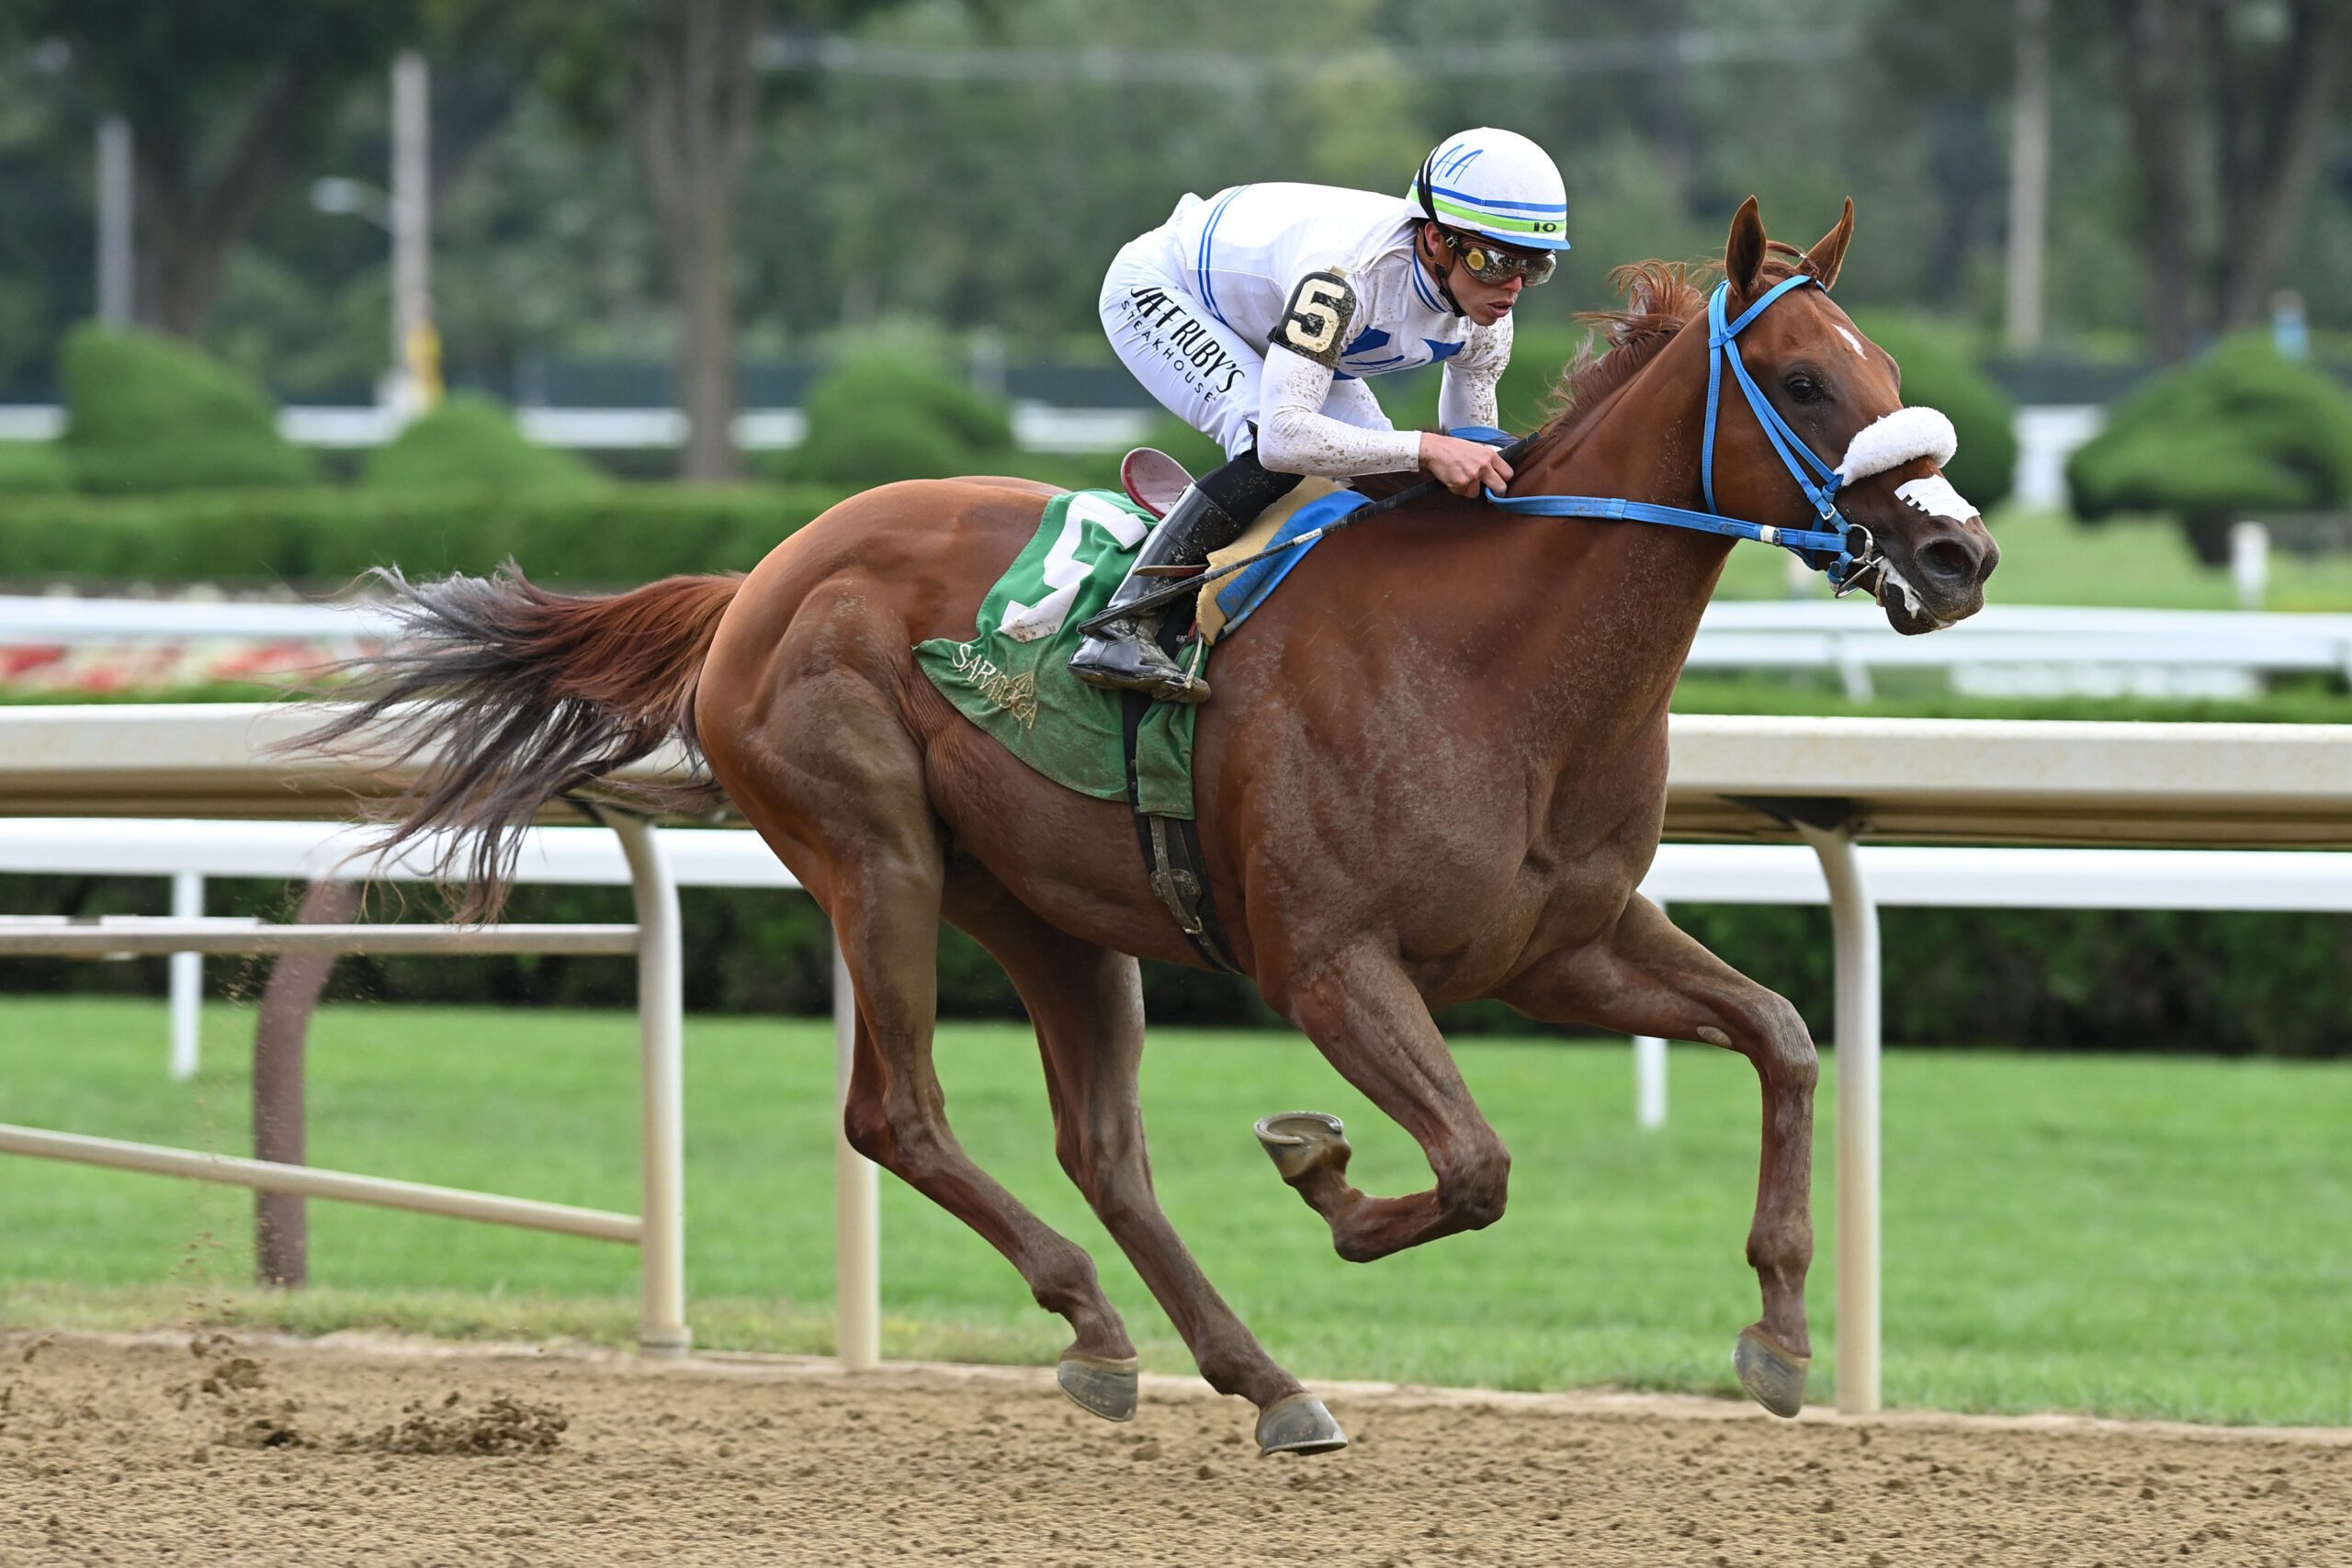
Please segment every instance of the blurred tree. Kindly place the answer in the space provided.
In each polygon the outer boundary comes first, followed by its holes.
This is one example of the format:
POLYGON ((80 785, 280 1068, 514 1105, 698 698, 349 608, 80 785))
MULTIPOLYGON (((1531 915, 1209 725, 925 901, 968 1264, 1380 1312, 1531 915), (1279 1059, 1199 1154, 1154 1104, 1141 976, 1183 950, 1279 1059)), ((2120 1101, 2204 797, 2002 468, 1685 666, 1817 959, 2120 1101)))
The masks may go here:
POLYGON ((2143 246, 2149 278, 2151 345, 2160 362, 2185 358, 2197 324, 2199 190, 2194 160, 2200 141, 2212 148, 2215 211, 2213 322, 2225 329, 2250 323, 2260 315, 2312 184, 2352 36, 2352 11, 2339 0, 2109 0, 2117 10, 2124 92, 2139 172, 2143 246))
POLYGON ((724 481, 743 477, 731 430, 740 402, 735 369, 736 318, 733 284, 736 209, 763 100, 757 52, 770 24, 805 30, 844 22, 895 0, 439 0, 441 12, 461 27, 482 27, 508 38, 537 63, 542 85, 579 130, 608 136, 625 125, 638 152, 660 225, 679 321, 674 365, 677 395, 689 423, 679 473, 688 479, 724 481))
POLYGON ((319 130, 351 84, 381 69, 397 48, 413 39, 418 17, 408 0, 0 0, 0 26, 33 38, 63 41, 98 104, 127 118, 133 131, 138 245, 136 290, 141 320, 184 337, 196 336, 220 280, 223 261, 286 176, 288 155, 319 130))

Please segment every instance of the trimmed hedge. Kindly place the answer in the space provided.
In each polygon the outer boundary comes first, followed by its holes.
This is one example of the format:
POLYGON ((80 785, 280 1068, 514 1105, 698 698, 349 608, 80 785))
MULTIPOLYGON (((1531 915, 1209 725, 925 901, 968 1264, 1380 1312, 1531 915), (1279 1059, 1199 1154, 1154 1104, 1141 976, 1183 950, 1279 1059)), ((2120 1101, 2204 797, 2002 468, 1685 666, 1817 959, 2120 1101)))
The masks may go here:
POLYGON ((1987 513, 2013 489, 2018 449, 2013 424, 2014 404, 2006 393, 1976 367, 1964 333, 1929 319, 1909 314, 1865 310, 1855 313, 1856 325, 1896 360, 1902 374, 1901 392, 1905 405, 1937 408, 1951 420, 1959 439, 1956 456, 1944 471, 1954 486, 1980 510, 1987 513))
POLYGON ((370 487, 423 488, 469 485, 509 490, 582 491, 600 487, 604 477, 573 453, 536 445, 526 437, 503 405, 479 394, 457 393, 408 424, 393 440, 369 453, 363 465, 362 482, 370 487))
POLYGON ((151 333, 114 331, 85 321, 66 335, 59 361, 68 423, 60 445, 85 490, 109 493, 315 483, 321 475, 316 457, 277 435, 273 406, 258 387, 194 345, 151 333))
POLYGON ((861 489, 902 480, 1004 471, 1014 459, 1012 431, 1005 410, 955 380, 911 360, 878 355, 849 360, 816 384, 806 400, 807 439, 777 465, 787 478, 861 489))
POLYGON ((72 463, 55 441, 0 441, 0 495, 64 492, 75 488, 77 475, 72 463))
POLYGON ((413 577, 486 572, 512 556, 535 581, 580 586, 632 586, 673 573, 749 569, 788 535, 844 497, 838 487, 694 487, 648 484, 607 487, 572 494, 469 486, 338 490, 321 487, 113 498, 60 495, 0 496, 0 578, 325 584, 345 581, 374 567, 397 565, 413 577))
POLYGON ((2251 510, 2312 511, 2352 505, 2352 399, 2327 373, 2278 355, 2266 333, 2247 333, 2226 339, 2204 357, 2151 379, 2116 407, 2104 432, 2071 455, 2066 472, 2075 511, 2086 522, 2129 513, 2167 513, 2181 522, 2203 559, 2225 560, 2228 525, 2251 510))

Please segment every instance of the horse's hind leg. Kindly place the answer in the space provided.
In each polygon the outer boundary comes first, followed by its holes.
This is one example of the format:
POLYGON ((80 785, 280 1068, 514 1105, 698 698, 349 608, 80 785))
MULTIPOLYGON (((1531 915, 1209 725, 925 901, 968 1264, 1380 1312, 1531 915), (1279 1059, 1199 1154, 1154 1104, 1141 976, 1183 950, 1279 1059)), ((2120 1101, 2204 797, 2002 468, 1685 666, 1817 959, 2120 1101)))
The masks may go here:
POLYGON ((1748 1056, 1760 1078, 1763 1105, 1759 1185, 1746 1256, 1758 1275, 1763 1310, 1760 1321, 1742 1332, 1735 1354, 1735 1367, 1749 1393, 1775 1414, 1792 1416, 1801 1409, 1810 1353, 1804 1292, 1814 1247, 1810 1211, 1813 1100, 1818 1068, 1816 1052, 1802 1019, 1785 999, 1742 976, 1676 927, 1651 902, 1635 894, 1609 940, 1547 959, 1501 994, 1503 999, 1532 1016, 1552 1021, 1586 1023, 1631 1034, 1702 1041, 1748 1056))
POLYGON ((1260 1122, 1260 1136, 1288 1183, 1328 1222, 1339 1255, 1351 1261, 1369 1261, 1435 1238, 1492 1224, 1505 1207, 1510 1165, 1508 1151, 1478 1110, 1423 1001, 1391 953, 1370 942, 1342 952, 1283 987, 1279 1002, 1340 1073, 1418 1141, 1437 1179, 1433 1189, 1403 1197, 1369 1196, 1346 1182, 1349 1148, 1334 1119, 1309 1112, 1270 1117, 1260 1122))
MULTIPOLYGON (((976 870, 951 884, 948 915, 981 941, 1011 976, 1038 1030, 1060 1163, 1137 1270, 1190 1348, 1204 1378, 1219 1392, 1249 1398, 1260 1410, 1256 1434, 1262 1451, 1323 1452, 1344 1447, 1347 1439, 1326 1408, 1267 1353, 1210 1283, 1158 1203, 1148 1160, 1137 1077, 1146 1032, 1136 960, 1068 935, 1019 903, 992 877, 976 870)), ((1062 1385, 1084 1404, 1081 1388, 1111 1371, 1064 1359, 1062 1385)), ((1133 1371, 1128 1370, 1125 1398, 1133 1399, 1133 1371)))
POLYGON ((943 829, 930 808, 914 745, 862 684, 837 682, 786 707, 776 728, 795 737, 790 762, 745 748, 712 757, 731 795, 820 897, 832 920, 855 994, 857 1018, 853 1071, 843 1124, 852 1145, 962 1219, 1012 1262, 1040 1305, 1069 1321, 1079 1353, 1114 1362, 1135 1353, 1118 1314, 1101 1291, 1091 1260, 1080 1247, 1048 1227, 970 1159, 952 1133, 932 1057, 936 1002, 937 937, 945 873, 943 829))

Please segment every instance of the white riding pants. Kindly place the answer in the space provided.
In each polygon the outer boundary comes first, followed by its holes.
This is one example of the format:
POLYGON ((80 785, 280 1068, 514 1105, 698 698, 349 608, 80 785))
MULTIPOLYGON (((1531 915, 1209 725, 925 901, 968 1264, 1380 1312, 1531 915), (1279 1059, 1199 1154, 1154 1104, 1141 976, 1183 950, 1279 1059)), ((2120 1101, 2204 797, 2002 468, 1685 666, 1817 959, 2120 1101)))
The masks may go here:
MULTIPOLYGON (((1121 249, 1108 271, 1099 302, 1100 315, 1114 351, 1126 368, 1174 415, 1217 442, 1230 458, 1254 446, 1262 391, 1265 345, 1250 344, 1200 306, 1182 283, 1183 271, 1169 255, 1170 240, 1163 231, 1151 231, 1121 249)), ((1361 429, 1385 431, 1394 428, 1363 380, 1334 378, 1319 412, 1324 416, 1361 429)))

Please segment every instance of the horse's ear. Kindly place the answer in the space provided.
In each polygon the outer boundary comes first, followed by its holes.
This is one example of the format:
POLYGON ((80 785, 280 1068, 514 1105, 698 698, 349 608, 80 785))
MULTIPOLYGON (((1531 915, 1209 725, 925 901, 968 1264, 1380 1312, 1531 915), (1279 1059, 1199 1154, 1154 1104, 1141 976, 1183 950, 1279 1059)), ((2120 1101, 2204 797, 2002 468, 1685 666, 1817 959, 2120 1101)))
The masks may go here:
POLYGON ((1756 197, 1751 196, 1740 206, 1732 222, 1724 254, 1724 273, 1736 295, 1746 297, 1753 294, 1766 253, 1766 237, 1756 197))
POLYGON ((1853 202, 1848 197, 1839 222, 1806 254, 1803 265, 1804 271, 1816 279, 1825 291, 1834 286, 1853 231, 1853 202))

